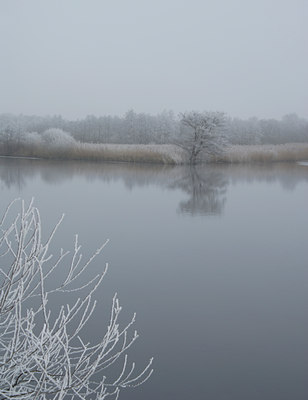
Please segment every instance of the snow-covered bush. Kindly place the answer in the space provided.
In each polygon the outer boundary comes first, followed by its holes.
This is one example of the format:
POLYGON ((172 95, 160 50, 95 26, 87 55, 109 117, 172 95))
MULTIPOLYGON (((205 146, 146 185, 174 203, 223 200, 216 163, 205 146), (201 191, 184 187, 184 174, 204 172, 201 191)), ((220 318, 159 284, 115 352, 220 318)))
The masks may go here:
POLYGON ((52 129, 48 129, 42 133, 42 138, 43 142, 49 146, 60 148, 64 148, 64 149, 72 147, 76 144, 75 140, 69 133, 57 128, 50 128, 52 129))
POLYGON ((49 252, 50 245, 61 219, 47 240, 43 242, 41 228, 41 220, 39 212, 32 202, 27 207, 21 201, 21 209, 17 216, 13 213, 15 201, 9 205, 0 223, 0 398, 24 400, 28 399, 47 400, 81 399, 88 400, 118 399, 121 388, 139 386, 151 375, 151 360, 141 373, 134 374, 134 363, 128 367, 126 351, 138 337, 136 332, 130 335, 130 330, 135 318, 121 328, 119 324, 120 305, 116 295, 113 300, 109 324, 97 343, 88 343, 88 337, 84 338, 85 328, 95 308, 96 302, 91 298, 106 274, 107 266, 94 278, 80 282, 93 258, 99 254, 106 244, 102 245, 88 261, 82 263, 77 235, 73 253, 69 258, 68 252, 61 250, 59 256, 54 259, 49 252), (123 362, 118 376, 112 378, 106 374, 106 369, 118 360, 123 362), (62 305, 56 308, 51 299, 60 297, 62 305), (54 283, 58 278, 57 271, 65 276, 58 285, 54 283), (62 301, 63 296, 69 296, 68 300, 62 301), (79 298, 74 298, 75 292, 79 293, 79 298))

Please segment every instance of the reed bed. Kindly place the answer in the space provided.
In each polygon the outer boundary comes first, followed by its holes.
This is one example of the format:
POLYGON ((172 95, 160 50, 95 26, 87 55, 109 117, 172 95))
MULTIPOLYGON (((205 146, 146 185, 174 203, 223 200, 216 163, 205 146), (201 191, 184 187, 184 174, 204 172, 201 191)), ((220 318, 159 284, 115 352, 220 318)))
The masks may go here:
POLYGON ((136 144, 125 144, 106 144, 102 145, 83 143, 79 143, 75 150, 76 159, 81 159, 103 161, 130 162, 139 163, 171 164, 173 165, 182 164, 185 158, 182 149, 177 146, 169 144, 167 145, 160 145, 152 144, 148 145, 136 144))
MULTIPOLYGON (((178 146, 170 144, 159 145, 153 144, 146 145, 138 144, 96 144, 75 142, 68 146, 58 146, 54 145, 50 146, 40 144, 36 145, 29 145, 13 149, 9 153, 0 148, 0 155, 24 157, 33 157, 51 159, 96 161, 99 162, 123 162, 160 164, 179 165, 188 163, 187 153, 178 146)), ((206 162, 243 163, 258 163, 304 161, 308 161, 308 143, 291 143, 279 145, 236 145, 228 147, 222 155, 218 156, 209 157, 206 162)))
POLYGON ((177 165, 185 163, 186 156, 181 148, 172 144, 160 145, 153 144, 149 145, 136 144, 132 145, 124 144, 96 144, 75 142, 73 145, 65 146, 48 146, 39 144, 34 146, 25 146, 17 148, 10 152, 3 152, 0 147, 0 155, 24 157, 33 157, 49 159, 74 160, 80 160, 102 162, 122 162, 141 163, 164 164, 177 165))
POLYGON ((308 160, 308 143, 287 143, 289 144, 271 145, 236 145, 229 147, 223 155, 219 157, 219 161, 229 163, 257 163, 280 162, 287 162, 308 160))

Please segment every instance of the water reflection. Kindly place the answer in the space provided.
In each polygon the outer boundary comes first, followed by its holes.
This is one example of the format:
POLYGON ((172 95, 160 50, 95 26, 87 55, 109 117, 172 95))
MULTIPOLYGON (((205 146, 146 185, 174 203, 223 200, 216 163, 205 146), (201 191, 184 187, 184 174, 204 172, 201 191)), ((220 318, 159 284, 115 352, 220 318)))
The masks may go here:
POLYGON ((130 191, 139 186, 155 185, 172 190, 181 190, 188 198, 180 201, 177 207, 177 212, 192 215, 219 215, 223 212, 227 199, 227 190, 228 184, 234 184, 238 182, 245 182, 264 181, 270 183, 279 182, 285 190, 294 190, 298 182, 308 179, 308 167, 301 165, 295 164, 245 165, 208 165, 194 168, 151 165, 121 164, 111 163, 107 164, 79 162, 52 161, 28 159, 0 158, 0 187, 8 189, 15 187, 20 191, 31 181, 38 178, 49 184, 56 185, 77 177, 84 178, 88 181, 96 181, 111 182, 121 180, 130 191))
MULTIPOLYGON (((143 400, 200 398, 205 399, 246 399, 248 391, 252 400, 272 400, 307 399, 306 370, 308 332, 305 306, 307 302, 307 201, 308 166, 294 164, 250 165, 219 165, 190 168, 146 165, 0 159, 0 208, 19 193, 25 198, 37 196, 47 233, 64 210, 68 217, 56 236, 56 248, 71 249, 73 235, 78 231, 86 256, 109 236, 111 240, 103 259, 111 264, 107 283, 98 297, 104 308, 105 299, 111 299, 114 290, 118 291, 127 311, 137 311, 139 328, 143 338, 133 350, 134 357, 141 365, 149 354, 155 356, 155 373, 149 383, 131 395, 125 392, 126 399, 143 400), (249 392, 250 387, 256 388, 254 393, 249 392)), ((101 321, 99 316, 87 329, 87 334, 93 338, 99 332, 101 321)), ((100 261, 93 265, 93 275, 102 268, 100 261)))
MULTIPOLYGON (((0 161, 0 176, 1 188, 5 188, 9 189, 15 186, 20 190, 25 187, 28 175, 21 167, 20 160, 7 159, 3 158, 0 161)), ((32 175, 30 173, 30 178, 32 175)), ((31 163, 31 160, 28 161, 31 163)))
POLYGON ((227 176, 218 170, 210 168, 200 168, 192 167, 186 169, 181 177, 169 186, 172 188, 179 188, 189 195, 189 200, 181 201, 178 208, 179 212, 194 215, 218 215, 222 213, 226 200, 226 190, 228 182, 227 176))

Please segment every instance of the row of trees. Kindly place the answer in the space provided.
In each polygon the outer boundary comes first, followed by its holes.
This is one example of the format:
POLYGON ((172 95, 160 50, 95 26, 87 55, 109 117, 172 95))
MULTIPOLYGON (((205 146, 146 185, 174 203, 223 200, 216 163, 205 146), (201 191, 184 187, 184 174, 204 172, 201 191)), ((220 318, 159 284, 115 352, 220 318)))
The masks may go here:
MULTIPOLYGON (((4 114, 0 114, 0 132, 2 137, 5 130, 9 130, 17 135, 23 132, 36 132, 40 134, 50 128, 58 128, 70 133, 75 139, 82 142, 105 143, 123 143, 127 144, 134 143, 146 144, 151 143, 173 143, 186 134, 189 127, 182 123, 182 115, 178 116, 173 111, 165 111, 156 115, 135 112, 131 110, 121 117, 117 116, 88 116, 83 119, 71 121, 58 116, 48 116, 44 117, 4 114)), ((244 120, 238 118, 224 117, 224 131, 230 143, 235 144, 280 144, 294 142, 308 142, 308 121, 293 114, 285 115, 281 120, 252 118, 244 120)))
MULTIPOLYGON (((226 145, 227 141, 224 136, 222 129, 225 123, 225 117, 223 113, 215 112, 206 112, 200 113, 192 111, 182 114, 180 121, 183 128, 178 136, 172 138, 172 142, 186 151, 188 160, 190 164, 195 164, 209 155, 218 155, 222 153, 226 145)), ((58 128, 49 128, 40 134, 36 132, 23 132, 9 127, 4 129, 0 137, 0 151, 4 155, 8 155, 23 154, 22 151, 33 147, 41 149, 38 155, 42 155, 41 152, 46 148, 51 148, 56 149, 56 154, 60 155, 63 150, 73 149, 77 143, 75 139, 70 133, 58 128)))

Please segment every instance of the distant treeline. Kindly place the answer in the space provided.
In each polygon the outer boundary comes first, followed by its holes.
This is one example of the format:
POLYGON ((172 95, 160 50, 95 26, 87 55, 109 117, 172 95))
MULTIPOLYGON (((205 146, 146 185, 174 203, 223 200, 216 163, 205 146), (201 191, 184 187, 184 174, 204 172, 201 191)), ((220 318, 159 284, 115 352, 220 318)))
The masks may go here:
MULTIPOLYGON (((185 132, 187 128, 180 123, 180 118, 173 111, 165 111, 156 115, 135 112, 131 109, 123 116, 102 116, 98 117, 90 115, 83 119, 73 120, 67 120, 60 116, 35 116, 0 114, 0 144, 4 142, 8 145, 11 140, 15 142, 22 138, 24 133, 36 133, 40 135, 50 128, 57 128, 69 133, 76 141, 87 143, 145 144, 162 144, 175 143, 185 132)), ((252 118, 245 120, 237 118, 226 117, 224 129, 231 144, 249 145, 254 144, 280 144, 300 142, 308 142, 308 120, 301 118, 295 114, 287 114, 281 120, 252 118)))

